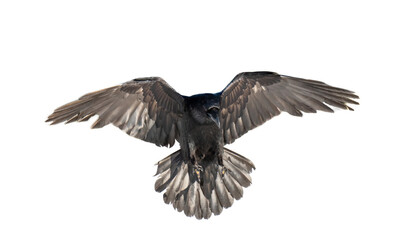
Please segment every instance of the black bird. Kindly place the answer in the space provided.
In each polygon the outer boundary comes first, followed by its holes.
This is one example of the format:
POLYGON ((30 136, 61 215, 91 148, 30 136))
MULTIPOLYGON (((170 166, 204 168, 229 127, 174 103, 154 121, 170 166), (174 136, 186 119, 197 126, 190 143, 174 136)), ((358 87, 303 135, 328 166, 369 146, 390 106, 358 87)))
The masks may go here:
POLYGON ((233 204, 234 199, 240 199, 243 195, 243 187, 248 187, 251 183, 250 173, 255 167, 250 160, 224 147, 224 145, 231 143, 244 134, 284 111, 295 116, 302 116, 302 112, 314 113, 318 110, 329 112, 334 112, 328 105, 344 109, 353 110, 346 104, 359 104, 353 100, 359 98, 351 91, 330 86, 322 82, 286 76, 271 72, 244 72, 239 74, 219 93, 194 95, 189 97, 180 95, 162 79, 158 77, 138 78, 121 85, 86 94, 77 100, 57 108, 46 120, 51 123, 85 121, 96 114, 99 118, 93 123, 92 128, 100 128, 111 123, 132 136, 159 146, 173 146, 176 140, 180 145, 180 150, 159 161, 156 175, 160 175, 155 184, 155 190, 159 192, 166 190, 163 196, 165 203, 170 204, 179 211, 183 211, 188 216, 194 216, 199 219, 204 218, 208 219, 212 214, 217 215, 233 204))

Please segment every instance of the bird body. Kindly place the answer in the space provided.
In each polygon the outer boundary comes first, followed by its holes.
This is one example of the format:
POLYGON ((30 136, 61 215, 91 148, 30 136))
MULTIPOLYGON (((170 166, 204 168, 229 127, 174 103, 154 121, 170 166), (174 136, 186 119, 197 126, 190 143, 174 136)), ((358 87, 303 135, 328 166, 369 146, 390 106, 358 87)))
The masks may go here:
POLYGON ((59 107, 46 119, 53 124, 85 121, 96 114, 99 118, 93 123, 92 128, 99 128, 111 123, 132 136, 159 146, 173 146, 177 140, 181 149, 158 162, 157 179, 154 189, 159 192, 165 191, 163 196, 165 203, 172 204, 174 208, 198 219, 209 218, 212 214, 217 215, 243 196, 243 189, 251 184, 250 172, 256 167, 250 160, 224 147, 254 128, 283 112, 296 116, 302 116, 302 112, 314 113, 318 110, 329 112, 334 112, 329 106, 352 110, 347 104, 359 104, 352 99, 359 97, 350 91, 330 86, 322 82, 286 76, 271 72, 246 72, 238 74, 221 92, 194 95, 189 97, 180 95, 159 77, 139 78, 117 86, 86 94, 77 100, 59 107))
POLYGON ((213 94, 200 94, 198 95, 194 95, 190 97, 184 97, 185 101, 185 109, 186 111, 184 115, 185 129, 182 134, 185 134, 184 138, 186 139, 187 145, 181 145, 181 149, 183 152, 183 156, 188 156, 195 161, 201 162, 207 155, 207 158, 217 155, 222 154, 223 141, 221 131, 217 124, 219 124, 219 114, 212 110, 211 117, 207 118, 207 114, 208 109, 216 109, 219 111, 220 101, 219 95, 213 94))

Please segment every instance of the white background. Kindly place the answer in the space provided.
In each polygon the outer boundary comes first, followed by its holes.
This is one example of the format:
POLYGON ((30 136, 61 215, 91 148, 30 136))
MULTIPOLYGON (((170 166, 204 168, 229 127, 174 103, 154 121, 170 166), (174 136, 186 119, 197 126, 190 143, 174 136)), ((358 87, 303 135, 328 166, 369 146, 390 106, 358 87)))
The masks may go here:
POLYGON ((393 93, 394 89, 394 10, 389 1, 245 1, 238 3, 227 1, 200 1, 195 3, 183 1, 1 1, 0 8, 1 41, 0 48, 1 109, 0 208, 0 239, 295 239, 395 239, 395 178, 393 93), (183 95, 221 91, 238 72, 259 70, 275 71, 282 74, 319 80, 355 91, 360 97, 360 106, 355 106, 355 112, 336 110, 336 114, 320 113, 297 118, 284 113, 244 136, 228 147, 252 160, 258 168, 252 173, 253 185, 246 189, 243 198, 221 214, 202 221, 187 217, 162 202, 162 195, 153 191, 155 163, 179 148, 166 149, 132 138, 112 126, 92 131, 89 123, 50 126, 43 121, 55 108, 88 92, 112 86, 137 77, 160 76, 183 95))

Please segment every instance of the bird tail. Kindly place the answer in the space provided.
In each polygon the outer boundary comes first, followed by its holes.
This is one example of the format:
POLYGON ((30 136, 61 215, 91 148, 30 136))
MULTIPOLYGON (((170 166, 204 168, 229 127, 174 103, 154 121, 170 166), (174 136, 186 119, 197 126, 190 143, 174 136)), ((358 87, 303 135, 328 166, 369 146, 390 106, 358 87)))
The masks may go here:
POLYGON ((243 195, 243 187, 248 187, 251 183, 251 178, 249 174, 255 167, 251 161, 244 157, 230 150, 224 148, 223 160, 223 166, 219 165, 217 159, 203 160, 201 168, 197 170, 195 166, 187 159, 183 159, 180 149, 157 163, 158 166, 157 171, 158 178, 155 184, 155 191, 160 192, 166 189, 163 195, 164 202, 171 205, 180 212, 183 211, 188 216, 194 216, 198 219, 208 219, 212 214, 217 215, 221 213, 223 209, 232 206, 234 199, 239 200, 243 195))

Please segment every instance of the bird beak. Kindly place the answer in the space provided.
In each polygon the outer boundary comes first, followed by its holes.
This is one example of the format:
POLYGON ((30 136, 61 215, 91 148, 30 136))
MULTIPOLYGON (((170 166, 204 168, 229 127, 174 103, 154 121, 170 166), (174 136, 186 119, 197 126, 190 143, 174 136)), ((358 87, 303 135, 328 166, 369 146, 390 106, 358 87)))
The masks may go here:
POLYGON ((219 129, 220 127, 220 121, 218 113, 210 113, 208 114, 211 119, 218 127, 219 129))

